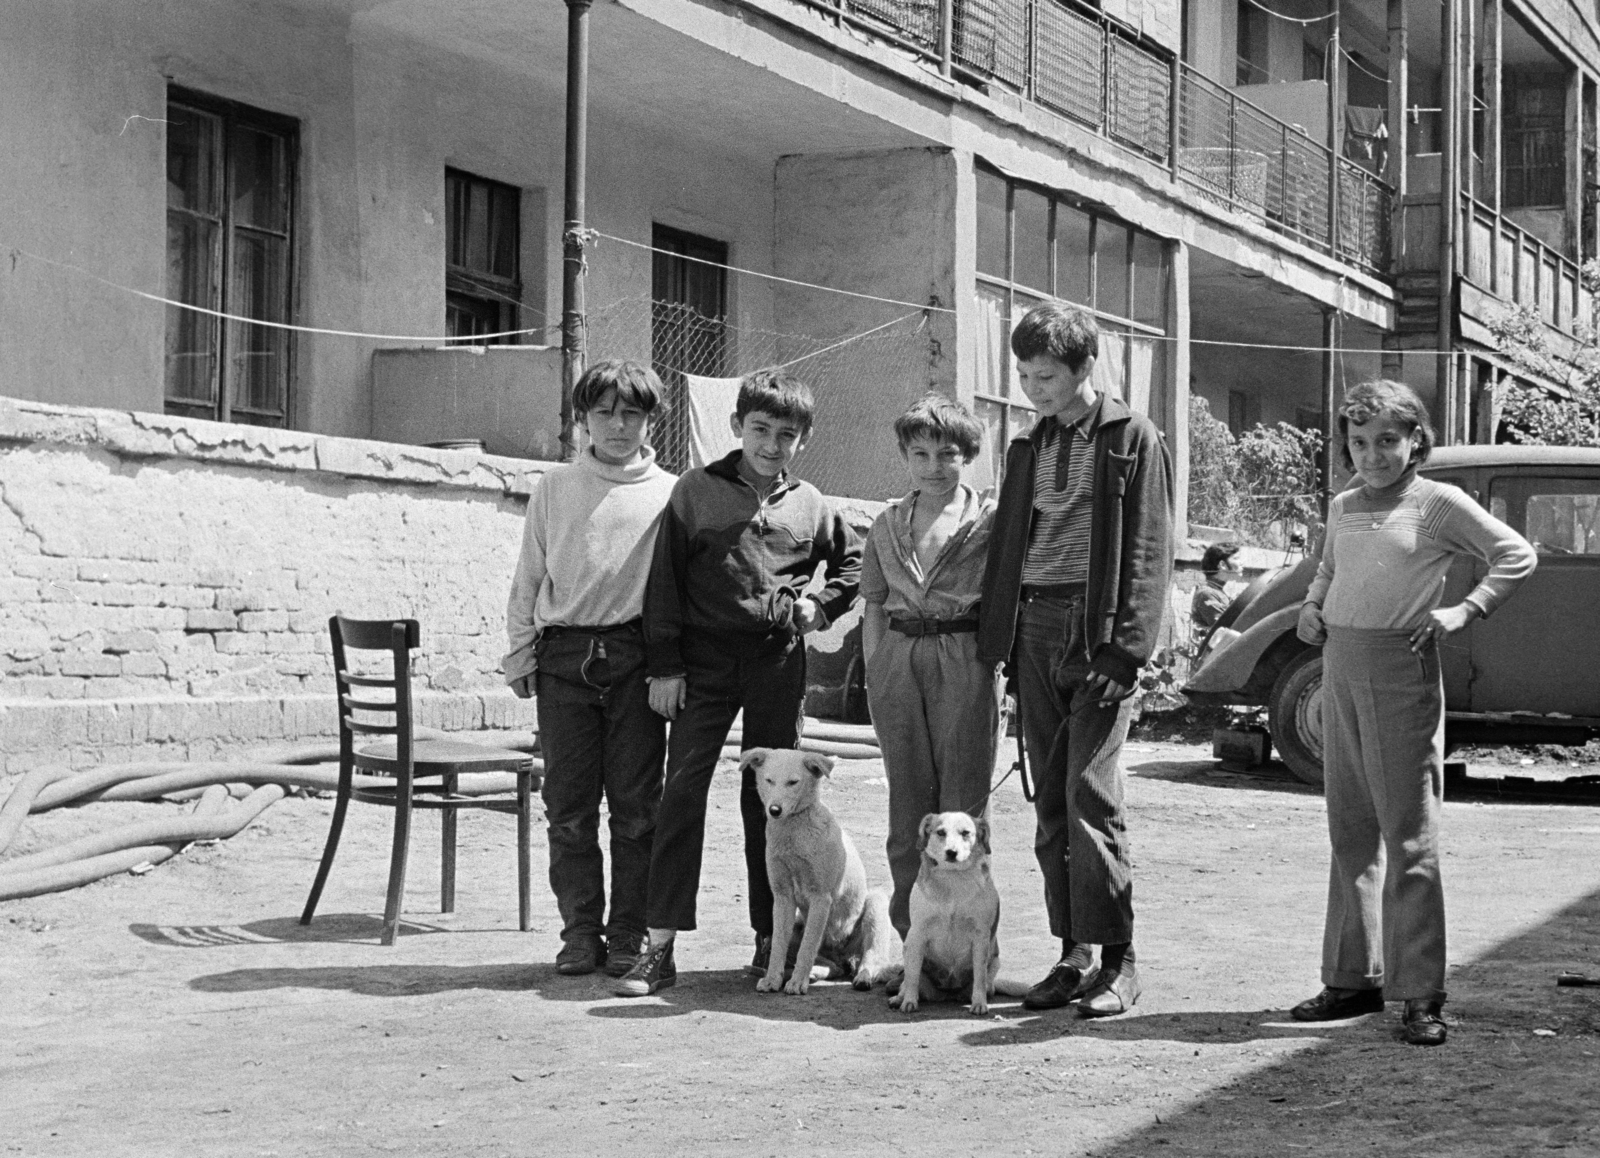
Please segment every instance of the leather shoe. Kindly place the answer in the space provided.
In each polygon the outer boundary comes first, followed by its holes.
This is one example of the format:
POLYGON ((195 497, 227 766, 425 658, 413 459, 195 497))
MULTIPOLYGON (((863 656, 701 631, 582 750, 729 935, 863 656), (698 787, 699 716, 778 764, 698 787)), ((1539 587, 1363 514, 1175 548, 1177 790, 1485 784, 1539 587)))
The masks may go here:
POLYGON ((1441 1016, 1442 1003, 1415 999, 1406 1001, 1403 1017, 1402 1040, 1410 1045, 1435 1046, 1444 1044, 1447 1037, 1447 1027, 1441 1016))
POLYGON ((555 960, 557 972, 562 975, 571 976, 593 973, 605 963, 607 955, 606 944, 597 936, 579 936, 564 943, 555 960))
POLYGON ((1078 1006, 1080 1016, 1087 1018, 1109 1017, 1123 1013, 1132 1008, 1142 993, 1135 966, 1125 962, 1119 971, 1109 974, 1101 971, 1095 984, 1081 999, 1078 1006))
POLYGON ((1024 1008, 1032 1010, 1048 1010, 1062 1007, 1082 997, 1093 985, 1098 973, 1093 969, 1086 975, 1084 970, 1062 959, 1055 965, 1043 980, 1031 987, 1025 995, 1022 1002, 1024 1008))
POLYGON ((1381 1011, 1385 1008, 1382 988, 1347 989, 1328 986, 1314 997, 1295 1005, 1290 1011, 1291 1017, 1297 1021, 1310 1022, 1339 1020, 1381 1011))

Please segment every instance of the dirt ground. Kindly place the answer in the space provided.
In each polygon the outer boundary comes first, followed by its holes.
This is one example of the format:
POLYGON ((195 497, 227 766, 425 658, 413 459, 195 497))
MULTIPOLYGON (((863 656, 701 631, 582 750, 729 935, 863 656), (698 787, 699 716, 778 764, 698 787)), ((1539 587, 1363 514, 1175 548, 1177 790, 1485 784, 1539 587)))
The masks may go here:
MULTIPOLYGON (((356 805, 318 920, 307 930, 296 924, 332 808, 328 799, 286 799, 232 842, 192 850, 143 877, 122 876, 71 893, 0 904, 0 1144, 7 1155, 657 1154, 891 1153, 1105 1155, 1519 1155, 1548 1150, 1600 1155, 1600 989, 1556 988, 1560 969, 1600 970, 1600 811, 1593 806, 1457 800, 1445 805, 1445 869, 1451 921, 1450 1044, 1432 1051, 1397 1043, 1398 1009, 1345 1023, 1306 1027, 1285 1011, 1316 990, 1326 850, 1321 797, 1286 780, 1219 773, 1202 747, 1135 741, 1126 752, 1144 996, 1131 1015, 1092 1023, 1065 1011, 1035 1014, 1004 998, 986 1019, 947 1004, 902 1017, 878 993, 825 984, 806 997, 758 995, 740 968, 749 958, 733 779, 718 775, 698 931, 680 938, 678 985, 646 1000, 613 999, 606 978, 560 978, 551 966, 559 929, 537 840, 534 932, 516 932, 511 817, 463 817, 457 914, 437 915, 436 820, 416 833, 406 935, 391 949, 376 945, 390 814, 356 805)), ((1031 849, 1031 812, 1012 781, 998 790, 993 811, 1006 975, 1033 980, 1053 961, 1031 849)), ((881 764, 841 762, 828 793, 880 884, 886 796, 881 764)), ((34 818, 14 853, 177 805, 101 805, 34 818)))

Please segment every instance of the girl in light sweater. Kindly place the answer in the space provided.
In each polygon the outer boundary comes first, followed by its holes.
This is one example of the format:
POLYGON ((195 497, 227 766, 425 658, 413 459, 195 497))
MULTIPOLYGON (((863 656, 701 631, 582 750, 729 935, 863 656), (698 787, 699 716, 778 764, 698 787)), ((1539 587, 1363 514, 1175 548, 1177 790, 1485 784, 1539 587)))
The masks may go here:
POLYGON ((546 471, 529 496, 522 547, 506 611, 509 649, 503 664, 507 682, 520 698, 536 695, 545 773, 542 792, 548 824, 549 876, 563 925, 556 967, 564 975, 585 974, 603 966, 613 977, 627 973, 637 959, 645 927, 646 890, 664 774, 665 721, 649 707, 641 620, 644 592, 660 519, 677 477, 657 466, 648 438, 652 419, 659 417, 664 390, 655 372, 638 363, 607 361, 588 367, 574 389, 573 409, 590 442, 574 461, 546 471), (607 801, 611 860, 610 906, 608 915, 598 832, 602 793, 607 801))
POLYGON ((1417 476, 1417 468, 1429 455, 1435 440, 1425 407, 1409 386, 1379 379, 1351 389, 1339 414, 1340 455, 1360 483, 1331 500, 1320 566, 1301 610, 1297 632, 1303 641, 1324 646, 1323 727, 1326 798, 1332 855, 1323 951, 1322 992, 1291 1010, 1298 1021, 1330 1020, 1382 1010, 1385 998, 1405 1001, 1402 1039, 1413 1045, 1444 1043, 1445 916, 1436 843, 1443 782, 1444 705, 1438 647, 1507 600, 1535 566, 1535 553, 1525 540, 1456 487, 1417 476), (1488 575, 1457 605, 1440 608, 1447 571, 1457 555, 1472 555, 1489 563, 1488 575))

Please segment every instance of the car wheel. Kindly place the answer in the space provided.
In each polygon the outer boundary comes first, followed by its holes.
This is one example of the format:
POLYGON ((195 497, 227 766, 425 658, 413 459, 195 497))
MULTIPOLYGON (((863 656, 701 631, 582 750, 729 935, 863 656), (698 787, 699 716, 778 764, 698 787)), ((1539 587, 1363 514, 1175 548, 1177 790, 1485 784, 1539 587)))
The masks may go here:
POLYGON ((1300 653, 1279 674, 1274 684, 1269 705, 1269 726, 1273 741, 1286 765, 1298 780, 1320 788, 1324 781, 1322 737, 1323 665, 1321 650, 1313 648, 1300 653))

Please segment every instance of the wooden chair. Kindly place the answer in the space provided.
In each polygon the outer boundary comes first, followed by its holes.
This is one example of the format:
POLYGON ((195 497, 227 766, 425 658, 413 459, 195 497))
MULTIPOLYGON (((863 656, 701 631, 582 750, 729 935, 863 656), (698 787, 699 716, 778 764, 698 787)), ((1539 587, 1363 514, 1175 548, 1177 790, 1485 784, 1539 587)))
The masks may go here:
POLYGON ((335 855, 348 805, 351 799, 395 808, 393 844, 381 941, 390 946, 397 936, 403 899, 413 809, 424 808, 442 810, 441 912, 454 912, 457 812, 462 809, 484 809, 517 814, 519 928, 527 932, 530 922, 530 851, 532 792, 539 782, 531 757, 521 752, 453 740, 414 738, 411 684, 411 653, 420 646, 420 629, 417 620, 358 620, 335 616, 329 620, 338 699, 340 746, 340 771, 336 802, 322 859, 300 921, 310 924, 335 855), (510 770, 516 774, 515 794, 465 795, 457 791, 460 774, 510 770), (390 672, 383 675, 356 673, 347 661, 346 649, 389 652, 390 672), (379 786, 353 784, 357 773, 393 781, 379 786), (352 694, 352 688, 389 689, 392 698, 352 694), (387 735, 393 738, 357 748, 357 735, 387 735))

